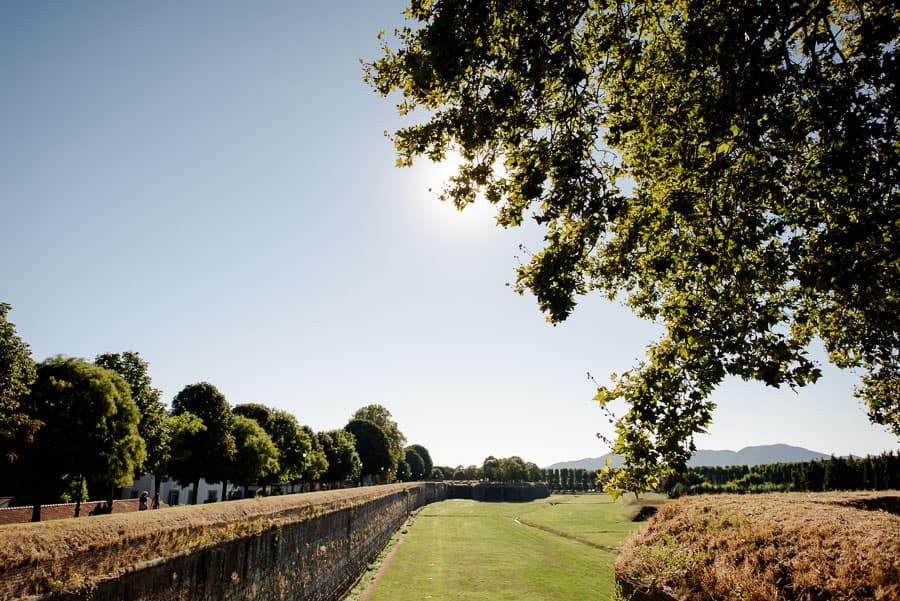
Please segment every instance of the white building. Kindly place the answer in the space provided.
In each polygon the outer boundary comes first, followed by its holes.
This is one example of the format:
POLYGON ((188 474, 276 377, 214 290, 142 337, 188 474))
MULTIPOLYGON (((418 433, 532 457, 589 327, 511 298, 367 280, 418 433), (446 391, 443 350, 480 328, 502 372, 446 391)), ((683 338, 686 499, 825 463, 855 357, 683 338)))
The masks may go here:
MULTIPOLYGON (((160 485, 160 501, 168 505, 193 504, 192 494, 194 489, 192 485, 184 487, 179 485, 176 481, 168 479, 162 481, 160 485)), ((154 479, 153 475, 145 475, 130 486, 122 489, 119 497, 125 499, 139 498, 141 491, 147 491, 152 499, 154 479)), ((201 478, 198 491, 198 498, 200 503, 216 502, 221 500, 222 488, 222 483, 208 483, 201 478)), ((244 497, 244 487, 228 484, 228 500, 244 497)), ((248 496, 254 495, 257 487, 249 487, 248 496)))

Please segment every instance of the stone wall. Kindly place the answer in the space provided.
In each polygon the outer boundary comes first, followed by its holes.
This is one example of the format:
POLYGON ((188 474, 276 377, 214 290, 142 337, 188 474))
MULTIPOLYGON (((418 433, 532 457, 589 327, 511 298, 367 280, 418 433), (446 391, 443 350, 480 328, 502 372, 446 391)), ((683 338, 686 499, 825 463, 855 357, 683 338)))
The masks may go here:
POLYGON ((454 497, 491 501, 527 501, 548 496, 547 486, 486 483, 430 483, 401 484, 159 510, 8 526, 0 529, 0 598, 27 598, 33 601, 276 601, 336 601, 342 598, 413 511, 429 503, 454 497))
POLYGON ((447 497, 443 483, 421 483, 413 485, 384 486, 376 492, 366 488, 359 489, 358 499, 346 499, 334 510, 325 509, 312 517, 287 523, 273 519, 273 526, 249 536, 243 536, 126 567, 97 581, 77 583, 70 580, 64 591, 42 592, 30 598, 43 601, 54 601, 90 599, 94 601, 154 601, 162 599, 166 601, 264 601, 285 600, 336 601, 346 593, 414 509, 447 497))
POLYGON ((447 484, 447 498, 458 498, 494 502, 525 502, 548 497, 550 493, 549 488, 544 483, 524 483, 520 484, 487 482, 453 482, 447 484))

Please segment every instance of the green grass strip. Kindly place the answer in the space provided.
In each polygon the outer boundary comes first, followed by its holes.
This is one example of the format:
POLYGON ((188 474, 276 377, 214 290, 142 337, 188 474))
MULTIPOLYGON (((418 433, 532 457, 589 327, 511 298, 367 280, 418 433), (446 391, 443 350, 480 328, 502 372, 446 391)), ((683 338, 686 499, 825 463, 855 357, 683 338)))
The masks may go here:
POLYGON ((387 570, 363 598, 369 601, 444 600, 568 600, 582 598, 610 599, 615 588, 612 567, 616 554, 612 549, 629 533, 640 526, 631 522, 623 505, 614 503, 605 495, 567 495, 526 503, 488 503, 464 500, 451 500, 424 507, 391 560, 387 570), (525 526, 521 521, 527 521, 536 527, 525 526))

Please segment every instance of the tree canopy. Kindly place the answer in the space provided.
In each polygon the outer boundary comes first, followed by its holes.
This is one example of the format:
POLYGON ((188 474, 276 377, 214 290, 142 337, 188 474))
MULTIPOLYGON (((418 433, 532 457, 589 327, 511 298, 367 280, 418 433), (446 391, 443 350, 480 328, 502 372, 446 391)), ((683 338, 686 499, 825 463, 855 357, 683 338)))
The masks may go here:
POLYGON ((371 404, 358 409, 354 414, 352 419, 357 419, 366 420, 374 424, 380 428, 388 438, 390 445, 391 453, 395 463, 399 462, 404 457, 404 446, 406 443, 406 438, 400 430, 398 424, 394 421, 390 412, 387 408, 379 404, 371 404))
POLYGON ((256 403, 239 404, 233 408, 232 413, 253 419, 264 429, 278 449, 280 471, 277 477, 280 482, 296 482, 302 480, 312 448, 312 440, 293 415, 285 411, 270 408, 264 405, 256 403))
POLYGON ((166 461, 168 440, 165 422, 167 417, 165 405, 161 400, 161 391, 153 387, 149 372, 149 365, 137 352, 127 351, 123 353, 108 353, 96 357, 95 364, 118 373, 129 386, 131 397, 140 412, 140 421, 138 425, 138 432, 145 442, 147 453, 147 459, 142 467, 157 476, 166 461))
POLYGON ((295 416, 285 411, 276 409, 272 411, 268 426, 263 428, 269 433, 279 452, 280 471, 278 477, 281 482, 296 482, 302 479, 312 448, 312 442, 310 437, 302 428, 295 416))
POLYGON ((53 357, 38 365, 36 381, 23 406, 29 416, 43 423, 20 468, 22 478, 36 507, 44 502, 56 500, 64 489, 73 485, 82 486, 85 481, 94 489, 109 493, 113 488, 128 485, 146 457, 145 444, 138 431, 140 414, 130 395, 129 387, 118 374, 80 359, 53 357))
POLYGON ((174 417, 188 412, 200 419, 204 428, 189 435, 194 451, 180 455, 181 461, 170 462, 170 474, 182 483, 193 482, 195 494, 194 503, 197 503, 196 495, 201 477, 210 482, 221 482, 226 479, 235 456, 235 441, 231 429, 231 409, 224 395, 212 384, 205 382, 186 385, 173 399, 171 412, 174 417))
POLYGON ((411 449, 417 453, 423 461, 423 477, 430 477, 434 466, 430 453, 427 448, 420 444, 412 444, 407 447, 407 450, 411 449))
POLYGON ((398 475, 402 481, 407 479, 415 481, 421 480, 431 475, 431 469, 426 470, 425 462, 421 455, 415 449, 410 446, 405 449, 404 462, 408 471, 406 479, 398 475))
MULTIPOLYGON (((234 457, 227 474, 230 480, 238 484, 245 485, 257 483, 267 483, 280 473, 278 448, 264 428, 254 419, 239 414, 231 415, 231 430, 235 443, 235 450, 234 457)), ((223 491, 223 500, 225 500, 225 491, 223 491)))
POLYGON ((202 433, 207 429, 202 420, 191 412, 184 412, 177 415, 172 415, 167 418, 165 425, 169 442, 165 464, 165 473, 183 485, 187 485, 193 483, 197 477, 197 471, 198 455, 203 451, 199 447, 202 433))
POLYGON ((361 460, 356 450, 355 437, 347 430, 332 430, 325 432, 321 432, 316 435, 320 447, 325 455, 328 467, 323 477, 326 482, 337 483, 356 480, 360 476, 361 466, 361 460))
POLYGON ((439 160, 455 149, 464 161, 441 196, 462 209, 481 195, 498 207, 497 222, 504 227, 520 225, 528 216, 545 228, 545 244, 518 267, 516 290, 533 293, 551 323, 567 319, 579 296, 593 291, 625 302, 639 316, 661 323, 666 333, 648 348, 646 359, 599 389, 596 399, 608 411, 612 400, 623 399, 628 409, 615 422, 614 452, 624 456, 637 486, 652 486, 660 469, 682 466, 694 449, 692 437, 710 424, 714 390, 727 375, 795 388, 817 380, 821 371, 807 353, 813 339, 822 339, 832 364, 864 373, 856 394, 867 403, 870 418, 900 435, 900 173, 899 13, 891 0, 801 0, 684 0, 634 3, 545 0, 412 0, 393 48, 384 40, 382 56, 366 66, 366 79, 380 94, 400 93, 399 113, 425 117, 393 134, 401 166, 422 155, 439 160))
POLYGON ((34 433, 41 423, 29 417, 22 409, 20 400, 29 390, 36 376, 35 366, 32 360, 29 347, 17 334, 14 325, 6 319, 11 306, 5 303, 0 303, 0 467, 13 463, 33 440, 34 433))
POLYGON ((392 453, 390 440, 383 430, 373 422, 363 419, 353 419, 343 428, 355 436, 356 449, 361 462, 361 475, 370 477, 384 481, 389 481, 393 479, 398 462, 392 453))
POLYGON ((312 484, 320 481, 326 473, 329 466, 327 457, 321 445, 318 437, 309 426, 303 424, 302 429, 309 439, 311 443, 311 448, 307 458, 306 465, 302 476, 302 480, 307 483, 312 484))

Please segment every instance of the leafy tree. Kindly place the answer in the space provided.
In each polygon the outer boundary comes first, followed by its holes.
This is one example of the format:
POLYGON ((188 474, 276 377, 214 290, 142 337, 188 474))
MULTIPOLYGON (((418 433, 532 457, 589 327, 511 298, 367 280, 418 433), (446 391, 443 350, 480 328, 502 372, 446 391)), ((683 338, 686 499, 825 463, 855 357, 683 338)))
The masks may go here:
MULTIPOLYGON (((229 471, 230 480, 237 484, 245 486, 256 483, 266 484, 280 472, 278 448, 264 428, 254 419, 235 413, 231 418, 231 432, 234 438, 235 446, 234 458, 229 471)), ((227 500, 225 492, 223 488, 223 500, 227 500)))
POLYGON ((186 413, 191 413, 202 421, 204 429, 193 434, 194 451, 184 456, 185 462, 170 462, 170 474, 180 482, 193 484, 193 504, 198 502, 199 480, 204 477, 208 482, 223 482, 223 491, 227 488, 228 473, 235 456, 235 441, 231 429, 231 412, 229 404, 222 393, 211 384, 203 382, 188 385, 177 394, 172 403, 172 415, 177 416, 186 413))
POLYGON ((311 447, 303 473, 302 480, 308 484, 310 489, 326 475, 329 466, 327 457, 324 450, 321 446, 318 437, 309 426, 304 425, 301 427, 311 441, 311 447))
POLYGON ((355 436, 356 450, 361 461, 361 476, 367 476, 380 481, 392 481, 396 475, 397 462, 392 452, 391 443, 388 437, 382 429, 373 422, 363 419, 353 419, 343 428, 355 436))
MULTIPOLYGON (((417 481, 423 479, 431 473, 431 469, 426 469, 426 464, 423 458, 413 446, 410 446, 405 449, 405 457, 404 462, 408 471, 407 475, 407 479, 417 481)), ((398 472, 398 478, 403 479, 398 472)))
POLYGON ((523 459, 517 456, 500 459, 499 462, 500 467, 501 481, 508 482, 523 482, 529 480, 529 471, 523 459))
POLYGON ((295 482, 301 479, 307 464, 309 455, 312 449, 312 441, 310 437, 302 428, 295 417, 286 411, 278 410, 273 410, 268 431, 279 451, 281 471, 278 478, 283 482, 295 482))
POLYGON ((333 430, 325 432, 321 432, 316 435, 319 445, 327 460, 327 469, 323 478, 327 482, 332 484, 356 480, 360 475, 362 463, 356 449, 356 442, 353 434, 345 430, 333 430))
POLYGON ((455 148, 464 161, 442 196, 462 210, 480 193, 497 207, 500 226, 519 226, 528 215, 546 229, 545 243, 518 268, 516 290, 532 292, 551 323, 564 320, 576 306, 576 298, 591 291, 622 300, 642 317, 664 325, 665 335, 648 349, 646 360, 599 389, 596 399, 606 409, 615 398, 626 401, 627 411, 615 418, 614 452, 623 456, 628 467, 644 474, 682 467, 693 450, 692 436, 710 424, 713 390, 729 375, 792 387, 815 381, 821 373, 806 352, 813 338, 822 339, 833 364, 865 372, 857 393, 868 405, 870 418, 900 435, 900 212, 898 172, 900 14, 891 0, 802 0, 791 3, 751 0, 679 0, 675 2, 483 2, 479 0, 412 0, 395 49, 384 43, 382 57, 366 66, 366 79, 380 94, 400 93, 399 113, 425 115, 425 121, 398 130, 393 138, 401 166, 422 155, 438 160, 455 148))
POLYGON ((242 403, 234 406, 231 410, 232 414, 239 415, 255 420, 259 425, 265 429, 270 427, 270 423, 273 417, 273 409, 262 404, 256 403, 242 403))
POLYGON ((412 473, 412 468, 404 459, 398 462, 396 469, 396 479, 401 482, 408 482, 414 480, 412 473))
POLYGON ((406 448, 412 449, 421 457, 424 463, 423 470, 423 477, 429 477, 434 467, 433 461, 427 448, 419 444, 413 444, 406 448))
POLYGON ((131 397, 127 383, 116 373, 80 359, 57 356, 37 365, 37 377, 30 395, 23 399, 23 407, 31 419, 38 419, 44 424, 35 435, 34 444, 22 459, 20 478, 30 493, 34 508, 32 521, 40 521, 40 508, 43 503, 56 500, 65 488, 74 485, 80 489, 85 481, 92 489, 101 490, 111 506, 114 488, 131 484, 134 474, 146 458, 145 444, 138 431, 140 412, 131 397))
POLYGON ((161 400, 161 391, 152 387, 152 382, 148 372, 149 365, 137 352, 127 351, 123 353, 110 353, 96 356, 95 364, 115 372, 121 376, 129 386, 131 397, 138 409, 141 417, 138 426, 138 432, 146 444, 147 456, 143 469, 154 475, 154 497, 159 493, 160 483, 168 451, 168 438, 165 424, 167 416, 165 405, 161 400))
POLYGON ((464 475, 464 479, 469 480, 481 480, 484 476, 483 471, 481 467, 474 465, 468 465, 463 471, 464 475))
MULTIPOLYGON (((202 419, 189 412, 184 412, 177 415, 168 416, 165 423, 165 429, 168 440, 167 455, 165 459, 165 473, 171 476, 184 486, 193 484, 198 464, 203 450, 200 445, 202 444, 202 436, 206 429, 202 419)), ((193 496, 196 500, 197 491, 195 488, 193 496)))
POLYGON ((397 424, 392 418, 390 411, 380 404, 371 404, 357 410, 351 419, 355 419, 366 420, 373 423, 381 429, 387 437, 390 443, 391 452, 395 464, 404 457, 404 446, 407 440, 400 430, 397 424))
POLYGON ((268 434, 278 449, 280 470, 277 478, 282 482, 296 482, 302 480, 308 457, 312 449, 312 441, 293 415, 285 411, 273 409, 260 404, 251 403, 238 405, 233 408, 233 413, 256 420, 268 434))
POLYGON ((493 456, 488 456, 484 461, 481 469, 484 479, 491 481, 500 481, 502 478, 499 460, 493 456))
POLYGON ((21 407, 21 399, 28 391, 35 378, 36 374, 29 347, 16 333, 14 324, 7 321, 7 316, 12 306, 0 302, 0 468, 4 468, 18 459, 26 447, 31 444, 35 433, 40 426, 40 422, 28 416, 21 407))

